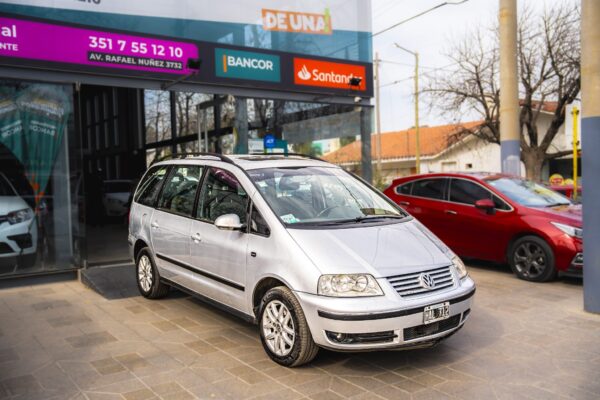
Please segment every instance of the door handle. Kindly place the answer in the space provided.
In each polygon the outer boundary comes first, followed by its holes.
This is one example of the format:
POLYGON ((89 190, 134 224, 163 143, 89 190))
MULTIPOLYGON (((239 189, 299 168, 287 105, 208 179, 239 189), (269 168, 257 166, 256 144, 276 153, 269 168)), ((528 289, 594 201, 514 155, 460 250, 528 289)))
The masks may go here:
POLYGON ((201 234, 196 233, 196 234, 191 235, 192 240, 196 243, 201 242, 202 238, 200 235, 201 234))
POLYGON ((158 222, 155 221, 151 223, 151 227, 156 229, 160 227, 159 226, 158 222))
POLYGON ((409 206, 410 204, 410 202, 406 201, 400 201, 399 204, 403 206, 409 206))
POLYGON ((448 214, 452 215, 456 215, 459 214, 455 211, 451 210, 445 210, 445 213, 448 214))

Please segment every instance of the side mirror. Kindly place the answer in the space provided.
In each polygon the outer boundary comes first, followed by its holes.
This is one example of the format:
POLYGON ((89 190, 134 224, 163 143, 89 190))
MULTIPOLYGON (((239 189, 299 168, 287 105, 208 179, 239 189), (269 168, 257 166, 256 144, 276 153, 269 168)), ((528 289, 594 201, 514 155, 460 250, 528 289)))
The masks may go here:
POLYGON ((495 212, 495 206, 494 202, 490 199, 480 199, 482 200, 478 200, 474 203, 476 208, 485 212, 488 214, 494 214, 495 212))
POLYGON ((220 216, 216 219, 214 223, 217 228, 223 230, 229 230, 233 231, 238 230, 242 230, 246 226, 241 223, 238 215, 234 214, 225 214, 220 216))

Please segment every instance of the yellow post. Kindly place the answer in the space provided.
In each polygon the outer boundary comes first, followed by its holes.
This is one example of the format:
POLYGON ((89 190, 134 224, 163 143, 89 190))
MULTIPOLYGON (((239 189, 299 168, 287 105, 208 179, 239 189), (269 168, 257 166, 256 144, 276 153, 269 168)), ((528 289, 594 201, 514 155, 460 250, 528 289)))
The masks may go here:
POLYGON ((579 146, 578 131, 578 119, 579 109, 574 104, 572 108, 573 124, 573 185, 573 199, 576 200, 578 196, 578 150, 579 146))

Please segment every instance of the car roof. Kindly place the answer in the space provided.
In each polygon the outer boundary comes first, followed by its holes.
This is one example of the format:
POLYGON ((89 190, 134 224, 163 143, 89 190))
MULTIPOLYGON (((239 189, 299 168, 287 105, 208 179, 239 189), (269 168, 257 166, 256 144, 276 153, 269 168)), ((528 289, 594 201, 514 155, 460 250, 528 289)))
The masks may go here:
POLYGON ((508 174, 498 173, 494 172, 474 171, 473 172, 469 171, 470 172, 452 172, 430 173, 414 175, 398 178, 394 181, 409 181, 426 178, 443 177, 471 178, 485 181, 490 180, 501 178, 516 178, 523 179, 519 177, 508 174))
POLYGON ((174 164, 181 164, 183 160, 185 164, 193 164, 197 161, 207 161, 232 165, 235 165, 244 170, 250 170, 266 168, 287 168, 310 167, 322 167, 339 168, 339 167, 314 157, 294 154, 287 155, 281 154, 251 154, 229 155, 210 154, 206 154, 185 156, 186 155, 156 163, 155 165, 174 164))

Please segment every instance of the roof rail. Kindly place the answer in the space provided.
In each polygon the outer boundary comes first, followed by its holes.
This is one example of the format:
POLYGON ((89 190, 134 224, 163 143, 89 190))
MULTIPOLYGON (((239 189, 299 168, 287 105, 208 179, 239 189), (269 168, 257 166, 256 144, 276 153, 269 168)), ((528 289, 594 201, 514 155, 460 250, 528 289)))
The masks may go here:
POLYGON ((159 161, 163 161, 171 159, 183 159, 191 157, 199 157, 197 158, 206 157, 210 157, 232 164, 236 163, 230 158, 222 154, 215 153, 209 152, 186 152, 184 153, 175 153, 163 156, 159 161))
POLYGON ((318 161, 326 162, 328 162, 318 157, 306 154, 289 152, 285 152, 287 153, 249 153, 249 155, 253 155, 272 156, 285 156, 283 157, 292 156, 301 157, 310 159, 318 161))

